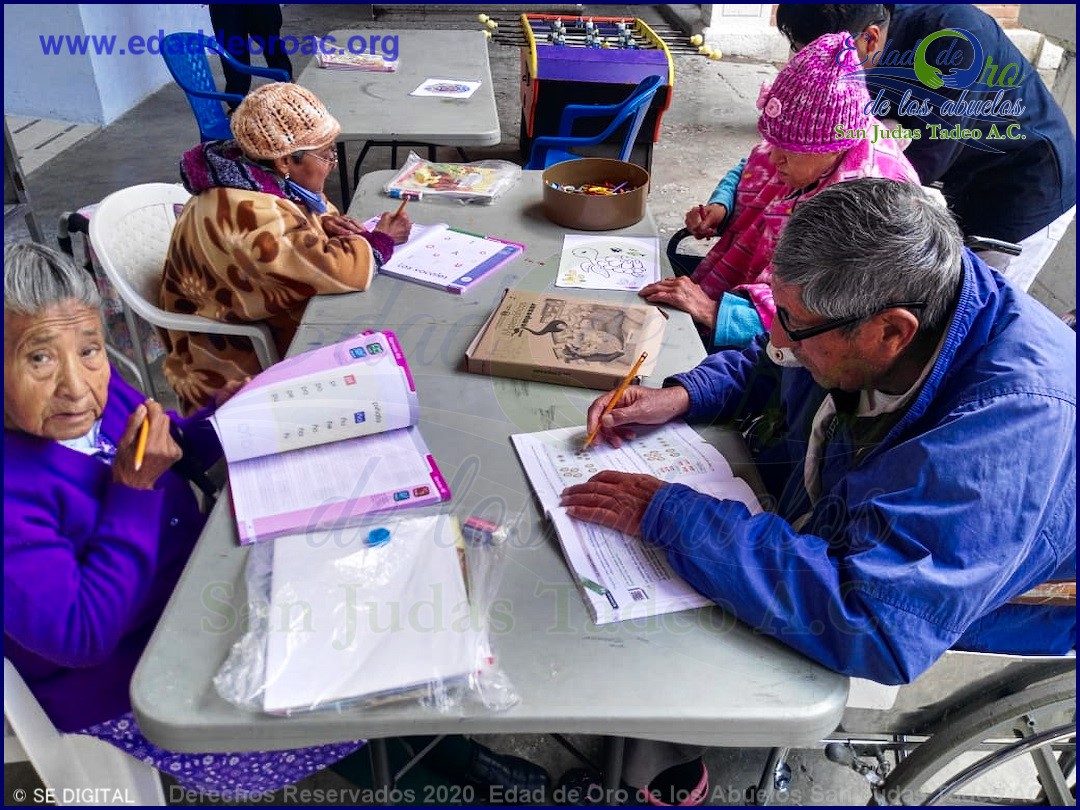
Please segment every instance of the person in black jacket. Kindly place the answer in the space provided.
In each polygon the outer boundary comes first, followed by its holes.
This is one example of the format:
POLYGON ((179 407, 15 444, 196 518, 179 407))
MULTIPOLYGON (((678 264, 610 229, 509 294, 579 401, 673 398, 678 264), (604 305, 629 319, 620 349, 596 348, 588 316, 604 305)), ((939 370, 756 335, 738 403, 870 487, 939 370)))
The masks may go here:
MULTIPOLYGON (((268 67, 284 70, 292 81, 293 73, 291 61, 282 43, 281 34, 283 19, 281 8, 279 4, 209 4, 209 10, 216 37, 223 48, 232 56, 245 65, 251 65, 251 52, 262 54, 268 67), (256 44, 254 50, 250 50, 252 41, 256 44)), ((250 91, 252 79, 251 75, 240 71, 221 59, 226 84, 224 92, 244 96, 250 91)))
POLYGON ((905 131, 896 135, 913 138, 905 153, 926 186, 938 182, 966 237, 978 236, 1020 243, 1024 251, 1017 258, 992 250, 979 255, 1017 286, 1027 290, 1075 215, 1075 141, 1064 114, 1037 73, 992 17, 970 5, 900 5, 876 4, 816 5, 780 4, 776 23, 795 51, 824 33, 851 31, 854 45, 863 61, 870 95, 876 98, 875 116, 896 120, 905 131), (946 84, 934 89, 914 70, 920 60, 946 84), (941 109, 945 102, 964 102, 961 110, 941 109), (958 28, 971 38, 937 33, 958 28), (919 44, 928 38, 923 59, 918 58, 919 44))

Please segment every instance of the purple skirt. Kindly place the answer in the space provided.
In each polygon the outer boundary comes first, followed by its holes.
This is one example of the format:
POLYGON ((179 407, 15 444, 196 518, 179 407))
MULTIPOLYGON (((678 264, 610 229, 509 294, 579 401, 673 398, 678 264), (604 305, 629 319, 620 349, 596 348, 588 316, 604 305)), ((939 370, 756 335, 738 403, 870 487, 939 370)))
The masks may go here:
POLYGON ((226 801, 241 801, 277 791, 306 777, 351 754, 364 745, 363 740, 306 748, 264 752, 195 754, 171 752, 160 748, 147 740, 139 729, 133 714, 128 713, 77 732, 98 738, 117 747, 139 760, 176 779, 185 790, 226 801))

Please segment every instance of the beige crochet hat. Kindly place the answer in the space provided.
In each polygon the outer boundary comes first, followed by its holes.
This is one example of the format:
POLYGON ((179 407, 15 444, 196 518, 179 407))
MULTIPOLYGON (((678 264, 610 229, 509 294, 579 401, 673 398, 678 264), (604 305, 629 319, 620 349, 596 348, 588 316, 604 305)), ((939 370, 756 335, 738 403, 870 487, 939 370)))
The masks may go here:
POLYGON ((293 83, 278 82, 263 85, 250 92, 236 109, 231 118, 231 130, 243 152, 253 159, 268 160, 286 156, 300 150, 322 147, 334 140, 341 131, 340 125, 318 98, 305 88, 293 83))

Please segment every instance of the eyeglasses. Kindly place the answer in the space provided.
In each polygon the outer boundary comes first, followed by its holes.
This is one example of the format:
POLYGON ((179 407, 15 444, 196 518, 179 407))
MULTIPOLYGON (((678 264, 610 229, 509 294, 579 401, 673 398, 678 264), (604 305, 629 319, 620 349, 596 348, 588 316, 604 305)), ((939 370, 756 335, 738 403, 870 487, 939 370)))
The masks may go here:
POLYGON ((309 155, 318 159, 319 160, 332 166, 337 165, 338 159, 334 145, 329 148, 329 156, 316 151, 306 150, 301 151, 301 155, 309 155))
POLYGON ((926 306, 926 302, 904 302, 887 305, 868 315, 862 315, 830 320, 818 325, 799 329, 793 329, 790 324, 790 315, 781 307, 776 307, 776 314, 781 326, 791 342, 800 342, 836 329, 851 325, 867 319, 888 309, 899 308, 914 310, 923 310, 926 306))

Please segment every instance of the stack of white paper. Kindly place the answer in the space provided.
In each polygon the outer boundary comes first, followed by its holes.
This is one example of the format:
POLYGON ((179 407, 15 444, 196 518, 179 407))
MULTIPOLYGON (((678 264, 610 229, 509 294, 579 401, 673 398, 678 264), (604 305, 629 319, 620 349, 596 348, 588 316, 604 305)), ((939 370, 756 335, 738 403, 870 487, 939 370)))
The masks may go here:
POLYGON ((274 541, 264 708, 270 714, 312 709, 345 701, 363 701, 396 693, 407 694, 430 684, 449 684, 469 675, 483 651, 470 610, 457 549, 460 530, 455 518, 444 516, 393 518, 340 530, 282 537, 274 541), (385 535, 389 531, 389 540, 371 546, 385 535))

